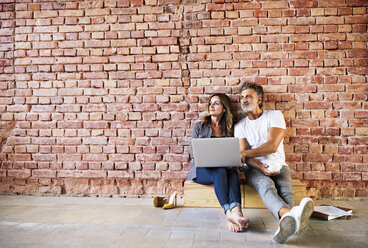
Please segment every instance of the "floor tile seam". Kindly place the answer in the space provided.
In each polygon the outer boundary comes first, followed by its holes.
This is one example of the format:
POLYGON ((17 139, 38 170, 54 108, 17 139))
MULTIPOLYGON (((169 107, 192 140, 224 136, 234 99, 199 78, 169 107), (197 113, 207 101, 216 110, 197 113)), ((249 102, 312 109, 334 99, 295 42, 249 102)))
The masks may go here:
MULTIPOLYGON (((29 222, 7 221, 5 222, 13 223, 17 223, 17 225, 11 226, 6 229, 10 229, 15 228, 20 225, 25 224, 34 224, 38 227, 45 224, 58 226, 60 227, 56 227, 53 229, 61 228, 66 227, 64 226, 71 225, 80 226, 81 229, 91 225, 92 226, 118 227, 120 226, 125 229, 130 228, 146 228, 149 230, 158 230, 162 229, 166 230, 168 229, 172 230, 187 231, 194 231, 196 232, 205 230, 218 231, 220 232, 222 229, 218 227, 211 227, 205 226, 201 227, 195 226, 178 226, 170 225, 166 226, 158 225, 152 225, 130 224, 121 224, 113 223, 115 224, 103 223, 79 223, 75 222, 71 223, 49 222, 29 222)), ((1 221, 0 224, 1 226, 1 221)))

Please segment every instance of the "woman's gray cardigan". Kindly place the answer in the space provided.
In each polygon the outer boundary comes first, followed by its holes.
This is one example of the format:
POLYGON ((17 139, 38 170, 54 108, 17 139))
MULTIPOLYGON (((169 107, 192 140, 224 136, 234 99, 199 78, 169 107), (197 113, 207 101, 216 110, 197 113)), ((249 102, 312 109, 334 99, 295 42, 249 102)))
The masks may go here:
MULTIPOLYGON (((202 125, 203 123, 204 122, 200 121, 196 123, 195 124, 195 125, 192 132, 192 138, 210 138, 212 134, 212 129, 210 125, 202 125)), ((192 145, 190 151, 190 155, 192 160, 192 164, 189 171, 187 178, 187 181, 191 181, 196 178, 196 168, 195 163, 193 158, 192 145)))

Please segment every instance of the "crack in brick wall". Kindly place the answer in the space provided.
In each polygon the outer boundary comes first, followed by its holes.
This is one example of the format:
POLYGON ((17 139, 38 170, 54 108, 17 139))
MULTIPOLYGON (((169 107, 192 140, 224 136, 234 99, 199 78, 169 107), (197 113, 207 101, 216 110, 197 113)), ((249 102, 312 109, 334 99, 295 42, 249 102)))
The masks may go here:
POLYGON ((206 108, 205 104, 210 94, 220 92, 229 93, 238 111, 238 90, 241 83, 251 81, 263 85, 266 91, 266 109, 280 109, 284 114, 288 128, 284 143, 288 163, 292 170, 292 177, 307 182, 310 196, 367 196, 368 166, 367 145, 368 141, 367 80, 367 2, 357 0, 313 1, 169 0, 27 1, 2 0, 1 4, 0 23, 0 126, 3 132, 16 124, 1 151, 0 193, 96 195, 135 195, 168 193, 175 189, 181 191, 189 166, 189 145, 192 126, 206 108))

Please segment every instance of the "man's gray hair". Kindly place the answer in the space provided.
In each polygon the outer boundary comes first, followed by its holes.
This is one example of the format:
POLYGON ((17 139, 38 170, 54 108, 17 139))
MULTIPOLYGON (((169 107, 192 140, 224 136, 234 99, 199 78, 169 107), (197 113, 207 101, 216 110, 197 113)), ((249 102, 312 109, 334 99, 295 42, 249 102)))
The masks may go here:
POLYGON ((254 83, 247 82, 243 84, 240 89, 240 93, 244 91, 245 90, 249 89, 253 89, 256 93, 258 97, 261 97, 261 102, 259 104, 259 108, 262 109, 263 107, 264 96, 264 92, 262 86, 258 85, 254 83))

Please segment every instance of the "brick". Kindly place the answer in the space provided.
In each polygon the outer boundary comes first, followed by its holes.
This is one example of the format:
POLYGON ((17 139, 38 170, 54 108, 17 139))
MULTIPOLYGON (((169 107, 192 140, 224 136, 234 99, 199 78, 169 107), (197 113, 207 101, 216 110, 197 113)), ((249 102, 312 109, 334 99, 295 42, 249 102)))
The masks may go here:
POLYGON ((292 68, 290 69, 289 70, 289 75, 292 76, 296 76, 311 75, 315 75, 316 73, 315 74, 315 69, 313 68, 303 68, 297 69, 292 68))
POLYGON ((296 18, 291 18, 288 20, 288 24, 292 26, 306 26, 315 25, 316 23, 316 18, 312 17, 294 17, 296 18))
POLYGON ((367 92, 368 90, 368 86, 366 85, 353 84, 351 85, 347 85, 347 91, 350 92, 367 92))
POLYGON ((108 171, 107 177, 110 178, 132 178, 134 177, 133 172, 121 171, 108 171))
POLYGON ((328 50, 333 50, 338 48, 338 43, 335 41, 331 41, 329 42, 325 42, 324 45, 325 49, 328 50))
POLYGON ((311 11, 311 16, 323 16, 325 12, 324 8, 312 8, 311 11))
POLYGON ((48 11, 42 10, 44 11, 35 11, 34 14, 34 18, 36 19, 47 18, 56 17, 58 16, 58 12, 56 11, 48 11))
POLYGON ((82 156, 83 161, 107 161, 107 155, 105 154, 83 154, 82 156))
POLYGON ((301 42, 306 41, 310 42, 313 41, 317 41, 317 35, 315 34, 299 34, 297 35, 291 35, 290 37, 292 42, 301 42))
MULTIPOLYGON (((142 79, 149 78, 147 79, 156 78, 161 78, 162 76, 162 72, 158 71, 146 71, 148 72, 144 72, 136 73, 136 78, 138 79, 142 79)), ((155 60, 162 61, 161 59, 157 59, 157 58, 156 56, 155 60)), ((167 60, 162 60, 165 61, 167 60)))
POLYGON ((291 126, 294 127, 315 127, 319 126, 318 120, 291 120, 291 126))
POLYGON ((356 128, 356 135, 360 136, 364 136, 368 135, 368 128, 356 128))
POLYGON ((82 10, 72 10, 68 9, 70 10, 59 10, 59 16, 64 17, 69 17, 73 16, 76 17, 80 17, 84 15, 84 11, 82 10))
POLYGON ((330 16, 328 17, 317 17, 316 20, 316 24, 319 25, 334 25, 348 23, 345 21, 344 23, 344 17, 338 17, 330 16))
POLYGON ((211 4, 207 4, 207 11, 229 11, 233 10, 234 7, 233 4, 221 4, 209 3, 211 4))
POLYGON ((261 25, 270 26, 276 25, 277 26, 285 26, 287 24, 287 20, 283 18, 261 18, 260 17, 259 22, 261 25))
POLYGON ((346 2, 347 6, 353 7, 356 6, 364 6, 366 5, 366 1, 364 0, 347 0, 346 2))
POLYGON ((206 38, 205 39, 205 44, 228 44, 232 43, 232 38, 230 37, 208 37, 206 38))
POLYGON ((235 38, 234 36, 233 43, 237 44, 250 43, 259 43, 260 41, 260 37, 258 36, 236 36, 235 38))
POLYGON ((348 24, 366 24, 368 21, 368 17, 366 16, 348 16, 343 18, 345 18, 345 23, 348 24))
POLYGON ((262 8, 265 9, 285 9, 289 8, 289 4, 287 2, 281 1, 267 1, 262 3, 262 8))
POLYGON ((55 178, 56 176, 56 170, 42 170, 36 169, 38 170, 32 170, 32 177, 39 178, 55 178))
POLYGON ((347 56, 350 58, 367 58, 368 56, 368 51, 359 49, 354 49, 352 50, 348 50, 347 52, 347 56))
POLYGON ((338 109, 359 109, 361 108, 361 104, 358 102, 335 102, 334 105, 335 108, 338 109))
POLYGON ((321 7, 341 7, 345 6, 345 0, 335 0, 333 1, 329 0, 322 0, 318 1, 318 6, 321 7))
POLYGON ((295 8, 314 8, 318 6, 318 1, 310 1, 299 0, 295 1, 290 1, 290 7, 295 8))
MULTIPOLYGON (((69 105, 65 104, 67 105, 62 105, 56 106, 56 110, 55 110, 56 112, 69 113, 76 112, 80 112, 81 108, 79 105, 69 105)), ((53 107, 52 105, 51 107, 53 107)))
POLYGON ((287 35, 264 35, 266 36, 261 36, 261 42, 264 43, 284 43, 288 42, 289 38, 287 35))
POLYGON ((82 175, 80 175, 84 178, 105 178, 107 176, 107 172, 105 171, 99 170, 95 171, 89 170, 84 170, 83 172, 82 170, 82 175))
POLYGON ((207 57, 207 61, 210 60, 231 60, 232 58, 231 54, 229 53, 210 53, 212 54, 207 54, 206 59, 207 57))
MULTIPOLYGON (((204 29, 205 28, 212 28, 229 27, 230 25, 230 21, 228 20, 223 20, 217 19, 219 20, 204 20, 201 22, 204 29)), ((234 22, 233 26, 236 27, 237 22, 240 22, 237 20, 232 21, 234 22)), ((208 32, 207 33, 211 30, 202 30, 202 33, 208 32)), ((199 38, 198 41, 200 41, 204 38, 199 38)), ((199 21, 198 24, 200 24, 199 21)), ((194 39, 193 40, 194 42, 194 39)))
POLYGON ((321 41, 337 40, 342 41, 342 40, 346 40, 346 34, 340 33, 335 33, 333 34, 322 34, 318 36, 318 40, 321 41))
POLYGON ((368 35, 366 34, 359 34, 356 33, 352 34, 347 34, 347 36, 346 40, 350 41, 359 42, 359 41, 363 42, 368 40, 368 35))
POLYGON ((301 86, 297 85, 291 85, 289 86, 289 90, 291 93, 295 93, 310 92, 317 92, 317 87, 314 85, 301 86))
POLYGON ((365 125, 365 121, 367 120, 362 119, 364 120, 350 120, 349 123, 351 127, 364 127, 365 125))
POLYGON ((277 68, 269 68, 267 69, 260 69, 260 75, 269 76, 282 76, 287 74, 287 73, 286 69, 280 68, 281 69, 277 68))
POLYGON ((174 37, 170 38, 153 38, 151 41, 151 45, 156 46, 173 45, 177 45, 178 43, 178 39, 174 37))
POLYGON ((31 177, 31 170, 27 169, 23 169, 21 170, 8 170, 7 174, 9 178, 10 177, 11 177, 19 179, 26 179, 31 177))
POLYGON ((261 8, 261 4, 259 3, 238 3, 234 4, 234 9, 237 10, 242 10, 255 9, 259 9, 261 8))
POLYGON ((179 56, 176 54, 173 54, 169 55, 154 55, 152 59, 153 62, 165 62, 178 61, 179 56))
POLYGON ((305 108, 308 109, 330 109, 332 107, 332 103, 330 102, 308 102, 304 104, 305 108))
POLYGON ((109 125, 108 122, 102 121, 85 121, 83 124, 84 128, 89 129, 103 129, 108 128, 109 125))

